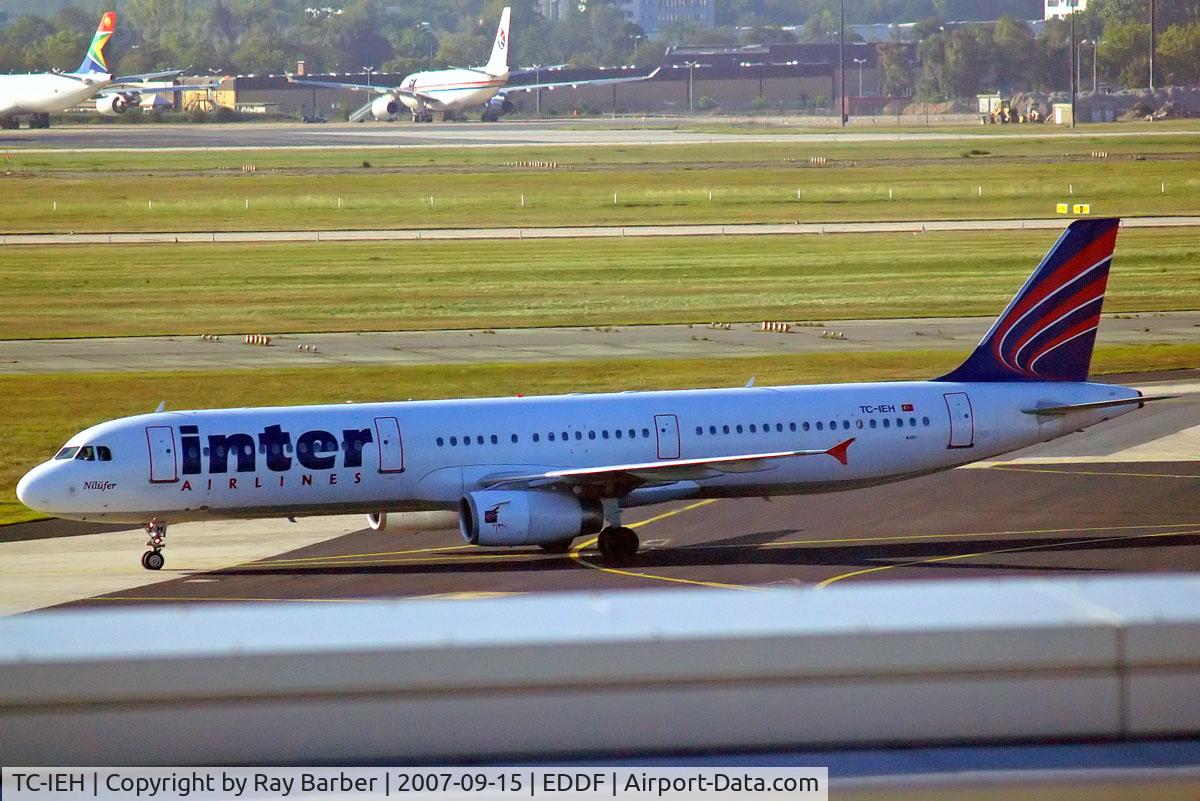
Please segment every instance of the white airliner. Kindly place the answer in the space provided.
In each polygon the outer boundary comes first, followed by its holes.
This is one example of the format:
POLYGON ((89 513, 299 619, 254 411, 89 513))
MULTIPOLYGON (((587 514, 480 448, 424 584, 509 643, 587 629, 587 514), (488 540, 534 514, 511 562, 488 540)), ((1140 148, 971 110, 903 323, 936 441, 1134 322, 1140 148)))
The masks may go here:
POLYGON ((49 128, 49 113, 63 111, 95 96, 97 111, 110 117, 124 113, 130 106, 138 103, 142 94, 173 92, 195 87, 174 86, 166 87, 140 87, 139 82, 178 75, 180 71, 175 70, 114 78, 107 65, 105 49, 115 30, 116 14, 110 11, 103 14, 85 57, 77 70, 71 73, 49 73, 0 75, 0 129, 17 129, 20 116, 31 116, 31 128, 49 128))
POLYGON ((336 88, 380 94, 371 104, 371 115, 378 120, 389 120, 396 117, 402 104, 408 108, 414 122, 432 121, 434 112, 456 113, 483 105, 482 120, 493 121, 513 110, 515 105, 505 95, 510 92, 549 89, 564 86, 605 85, 646 80, 658 73, 657 69, 648 75, 579 81, 566 81, 526 84, 506 89, 509 76, 508 53, 509 43, 510 7, 504 7, 489 60, 483 68, 457 68, 413 73, 405 77, 399 87, 375 86, 364 84, 309 80, 289 76, 290 82, 326 88, 336 88))
POLYGON ((74 435, 52 459, 32 469, 18 484, 17 495, 28 507, 60 518, 145 523, 150 537, 142 565, 159 570, 167 522, 365 512, 372 528, 384 529, 388 513, 454 512, 464 541, 479 546, 540 546, 551 552, 566 551, 574 538, 599 532, 598 547, 607 560, 628 561, 640 546, 634 531, 620 526, 620 509, 673 500, 823 492, 858 488, 936 472, 1049 440, 1138 408, 1148 399, 1135 389, 1086 381, 1119 221, 1097 219, 1072 222, 967 360, 950 374, 931 381, 675 391, 162 412, 104 422, 74 435))

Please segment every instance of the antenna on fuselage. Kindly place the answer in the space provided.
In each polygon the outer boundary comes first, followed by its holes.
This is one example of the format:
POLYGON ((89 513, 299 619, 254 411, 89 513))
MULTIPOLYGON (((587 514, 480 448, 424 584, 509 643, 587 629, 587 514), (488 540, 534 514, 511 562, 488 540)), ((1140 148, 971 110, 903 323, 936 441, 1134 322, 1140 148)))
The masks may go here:
POLYGON ((155 410, 155 413, 160 413, 164 411, 165 407, 165 400, 160 401, 160 402, 155 410))
POLYGON ((746 388, 750 388, 754 387, 756 376, 751 376, 744 386, 746 388))

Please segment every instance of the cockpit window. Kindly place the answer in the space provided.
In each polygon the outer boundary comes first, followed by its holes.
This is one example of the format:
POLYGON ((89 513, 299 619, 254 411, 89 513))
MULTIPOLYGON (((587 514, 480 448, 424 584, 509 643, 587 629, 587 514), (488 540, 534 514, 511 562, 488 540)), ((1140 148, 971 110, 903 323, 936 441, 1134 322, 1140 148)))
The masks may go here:
POLYGON ((63 447, 56 455, 53 459, 60 460, 68 460, 73 458, 79 449, 78 447, 63 447))
POLYGON ((95 461, 95 454, 92 446, 84 446, 80 448, 78 453, 75 458, 78 460, 89 461, 95 461))
POLYGON ((96 446, 96 450, 99 461, 111 461, 112 457, 110 449, 106 446, 96 446))

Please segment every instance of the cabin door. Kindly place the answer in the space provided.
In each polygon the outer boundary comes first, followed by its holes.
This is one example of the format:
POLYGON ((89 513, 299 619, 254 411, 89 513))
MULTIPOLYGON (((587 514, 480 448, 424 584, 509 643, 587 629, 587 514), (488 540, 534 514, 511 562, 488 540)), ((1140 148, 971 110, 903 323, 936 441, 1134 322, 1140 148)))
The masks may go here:
POLYGON ((950 426, 950 440, 947 448, 966 448, 973 447, 974 429, 973 411, 968 395, 964 393, 948 393, 944 395, 948 411, 950 426))
POLYGON ((680 459, 680 443, 678 421, 677 416, 673 414, 655 415, 658 459, 680 459))
POLYGON ((148 445, 150 468, 150 483, 170 483, 178 480, 178 472, 177 451, 173 429, 168 426, 149 426, 145 428, 148 445))
POLYGON ((398 473, 404 471, 404 456, 402 439, 398 421, 393 417, 376 417, 374 421, 377 445, 379 456, 379 473, 398 473))

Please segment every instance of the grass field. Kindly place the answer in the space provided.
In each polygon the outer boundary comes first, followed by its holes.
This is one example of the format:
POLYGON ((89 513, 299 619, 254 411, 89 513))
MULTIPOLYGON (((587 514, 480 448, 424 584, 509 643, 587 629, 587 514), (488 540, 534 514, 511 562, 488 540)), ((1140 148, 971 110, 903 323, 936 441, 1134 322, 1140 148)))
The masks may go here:
MULTIPOLYGON (((136 374, 118 373, 0 377, 0 397, 5 398, 0 424, 6 443, 0 451, 0 524, 38 517, 15 500, 15 483, 26 470, 53 454, 58 446, 78 430, 107 419, 150 411, 163 399, 169 409, 355 401, 359 402, 473 396, 680 388, 742 385, 752 374, 759 385, 928 378, 955 366, 964 355, 939 351, 815 354, 801 356, 690 360, 617 360, 532 364, 494 364, 384 368, 379 367, 136 374)), ((1147 347, 1098 347, 1093 365, 1093 373, 1175 369, 1200 365, 1200 346, 1164 345, 1147 347)))
POLYGON ((145 175, 132 172, 119 179, 83 174, 13 174, 2 179, 6 201, 0 232, 85 231, 178 231, 599 225, 618 224, 1013 218, 1053 216, 1058 201, 1090 202, 1093 215, 1200 214, 1200 157, 1168 161, 1103 160, 1061 163, 1025 162, 997 166, 985 160, 960 159, 937 163, 811 167, 802 162, 750 167, 666 165, 653 169, 567 170, 509 170, 494 172, 385 172, 369 170, 312 175, 261 171, 256 173, 145 175))
MULTIPOLYGON (((0 336, 7 339, 165 334, 379 330, 731 321, 763 319, 820 320, 850 318, 992 315, 1002 308, 1056 237, 1053 231, 591 240, 553 240, 384 243, 136 245, 122 248, 40 247, 0 248, 0 336)), ((1185 228, 1122 231, 1108 294, 1106 311, 1151 311, 1200 308, 1200 230, 1185 228)))

